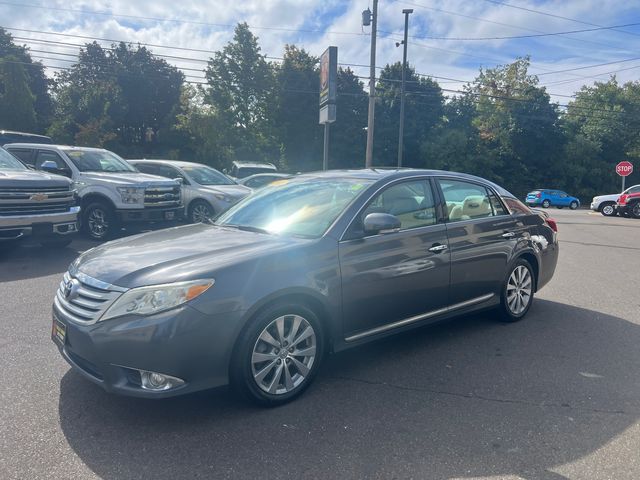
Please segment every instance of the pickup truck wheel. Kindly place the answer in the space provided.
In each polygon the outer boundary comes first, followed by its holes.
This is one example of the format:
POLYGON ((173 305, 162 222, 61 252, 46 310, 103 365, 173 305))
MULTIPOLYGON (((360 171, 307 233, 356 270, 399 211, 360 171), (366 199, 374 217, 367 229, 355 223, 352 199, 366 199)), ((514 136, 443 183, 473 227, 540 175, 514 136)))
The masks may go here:
POLYGON ((612 203, 606 203, 601 206, 600 209, 601 214, 605 216, 615 216, 616 213, 614 203, 610 202, 612 203))
POLYGON ((572 201, 569 206, 571 210, 576 210, 578 207, 578 202, 574 201, 572 201))
POLYGON ((550 201, 548 200, 544 200, 542 203, 542 207, 545 208, 549 208, 550 206, 550 201))
POLYGON ((116 219, 112 208, 104 202, 95 202, 90 204, 84 209, 83 226, 86 234, 93 240, 105 240, 111 237, 116 229, 116 219))
POLYGON ((71 244, 72 240, 71 238, 61 238, 57 239, 45 240, 40 242, 43 247, 48 248, 63 248, 71 244))
POLYGON ((189 210, 189 221, 192 223, 204 223, 216 215, 213 209, 206 201, 200 200, 196 200, 190 205, 189 210))
POLYGON ((630 206, 630 213, 633 218, 640 219, 640 201, 639 201, 634 204, 630 206))

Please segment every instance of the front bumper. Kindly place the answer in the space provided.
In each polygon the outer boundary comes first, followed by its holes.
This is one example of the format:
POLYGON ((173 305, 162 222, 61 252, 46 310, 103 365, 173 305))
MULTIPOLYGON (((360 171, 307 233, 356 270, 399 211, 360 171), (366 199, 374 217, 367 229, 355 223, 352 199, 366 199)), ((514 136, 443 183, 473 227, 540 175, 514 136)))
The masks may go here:
POLYGON ((166 208, 152 208, 130 209, 125 209, 115 210, 119 220, 124 223, 139 222, 160 222, 178 220, 183 218, 184 210, 184 206, 182 205, 166 208))
POLYGON ((227 384, 230 358, 244 312, 238 311, 215 315, 206 315, 187 305, 148 317, 128 316, 84 326, 73 322, 54 306, 53 311, 54 320, 64 324, 66 331, 64 346, 52 335, 53 340, 65 360, 83 376, 109 392, 139 397, 162 398, 184 394, 227 384), (173 389, 158 391, 142 389, 136 370, 153 371, 185 380, 185 384, 173 389))
POLYGON ((77 224, 77 220, 80 209, 79 205, 70 208, 66 212, 36 215, 6 216, 0 217, 0 232, 15 234, 15 238, 36 234, 44 230, 49 235, 67 235, 76 233, 78 231, 77 224))

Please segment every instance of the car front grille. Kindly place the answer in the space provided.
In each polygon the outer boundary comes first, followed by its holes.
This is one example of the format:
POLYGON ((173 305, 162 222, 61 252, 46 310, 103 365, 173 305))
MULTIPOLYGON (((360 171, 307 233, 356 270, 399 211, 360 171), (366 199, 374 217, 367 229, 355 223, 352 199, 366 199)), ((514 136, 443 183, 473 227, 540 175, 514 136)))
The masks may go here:
POLYGON ((146 207, 175 206, 179 206, 181 202, 181 190, 179 186, 150 186, 145 191, 144 203, 146 207))
POLYGON ((69 187, 52 187, 36 188, 30 187, 28 188, 3 188, 0 192, 0 216, 17 216, 62 213, 68 211, 70 207, 75 204, 74 197, 74 191, 69 189, 69 187))
POLYGON ((107 284, 80 273, 73 277, 68 271, 59 286, 54 301, 55 307, 67 317, 78 324, 87 325, 94 324, 126 289, 107 284))

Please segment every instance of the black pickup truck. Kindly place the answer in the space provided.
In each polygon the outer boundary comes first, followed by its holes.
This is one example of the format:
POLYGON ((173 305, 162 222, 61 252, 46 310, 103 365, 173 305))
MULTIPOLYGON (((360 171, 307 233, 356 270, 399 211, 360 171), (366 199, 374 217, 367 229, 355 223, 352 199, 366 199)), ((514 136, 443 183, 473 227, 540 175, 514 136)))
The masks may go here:
POLYGON ((45 246, 60 247, 67 246, 78 229, 77 220, 80 207, 76 206, 75 194, 72 181, 64 177, 30 170, 4 149, 0 148, 0 250, 4 249, 21 239, 30 236, 45 246))

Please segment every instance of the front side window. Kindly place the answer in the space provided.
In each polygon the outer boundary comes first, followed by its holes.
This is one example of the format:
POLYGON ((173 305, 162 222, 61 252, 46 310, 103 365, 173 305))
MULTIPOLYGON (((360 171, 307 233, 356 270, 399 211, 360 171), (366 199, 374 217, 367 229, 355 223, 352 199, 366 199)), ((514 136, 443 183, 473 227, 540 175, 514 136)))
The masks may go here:
POLYGON ((270 233, 316 238, 322 236, 336 219, 372 182, 367 179, 352 178, 330 179, 306 178, 298 180, 283 180, 276 185, 261 190, 237 204, 218 218, 214 224, 242 229, 264 231, 270 233))
POLYGON ((483 186, 465 181, 444 179, 439 179, 438 181, 442 190, 446 204, 449 218, 451 222, 490 217, 495 215, 490 196, 490 192, 483 186))
POLYGON ((0 170, 28 170, 20 161, 5 150, 0 147, 0 170))
POLYGON ((430 184, 428 180, 419 180, 400 183, 388 188, 373 198, 362 214, 362 221, 369 213, 386 213, 396 216, 400 221, 402 230, 421 227, 435 224, 437 221, 434 198, 430 184))
POLYGON ((35 167, 38 169, 42 169, 43 163, 48 162, 53 162, 56 164, 56 168, 61 171, 65 171, 69 169, 65 162, 61 159, 59 155, 54 152, 48 151, 39 151, 36 158, 35 167))
POLYGON ((97 150, 87 150, 63 149, 64 153, 69 157, 79 171, 84 172, 136 172, 135 168, 128 164, 125 160, 110 152, 97 150))

